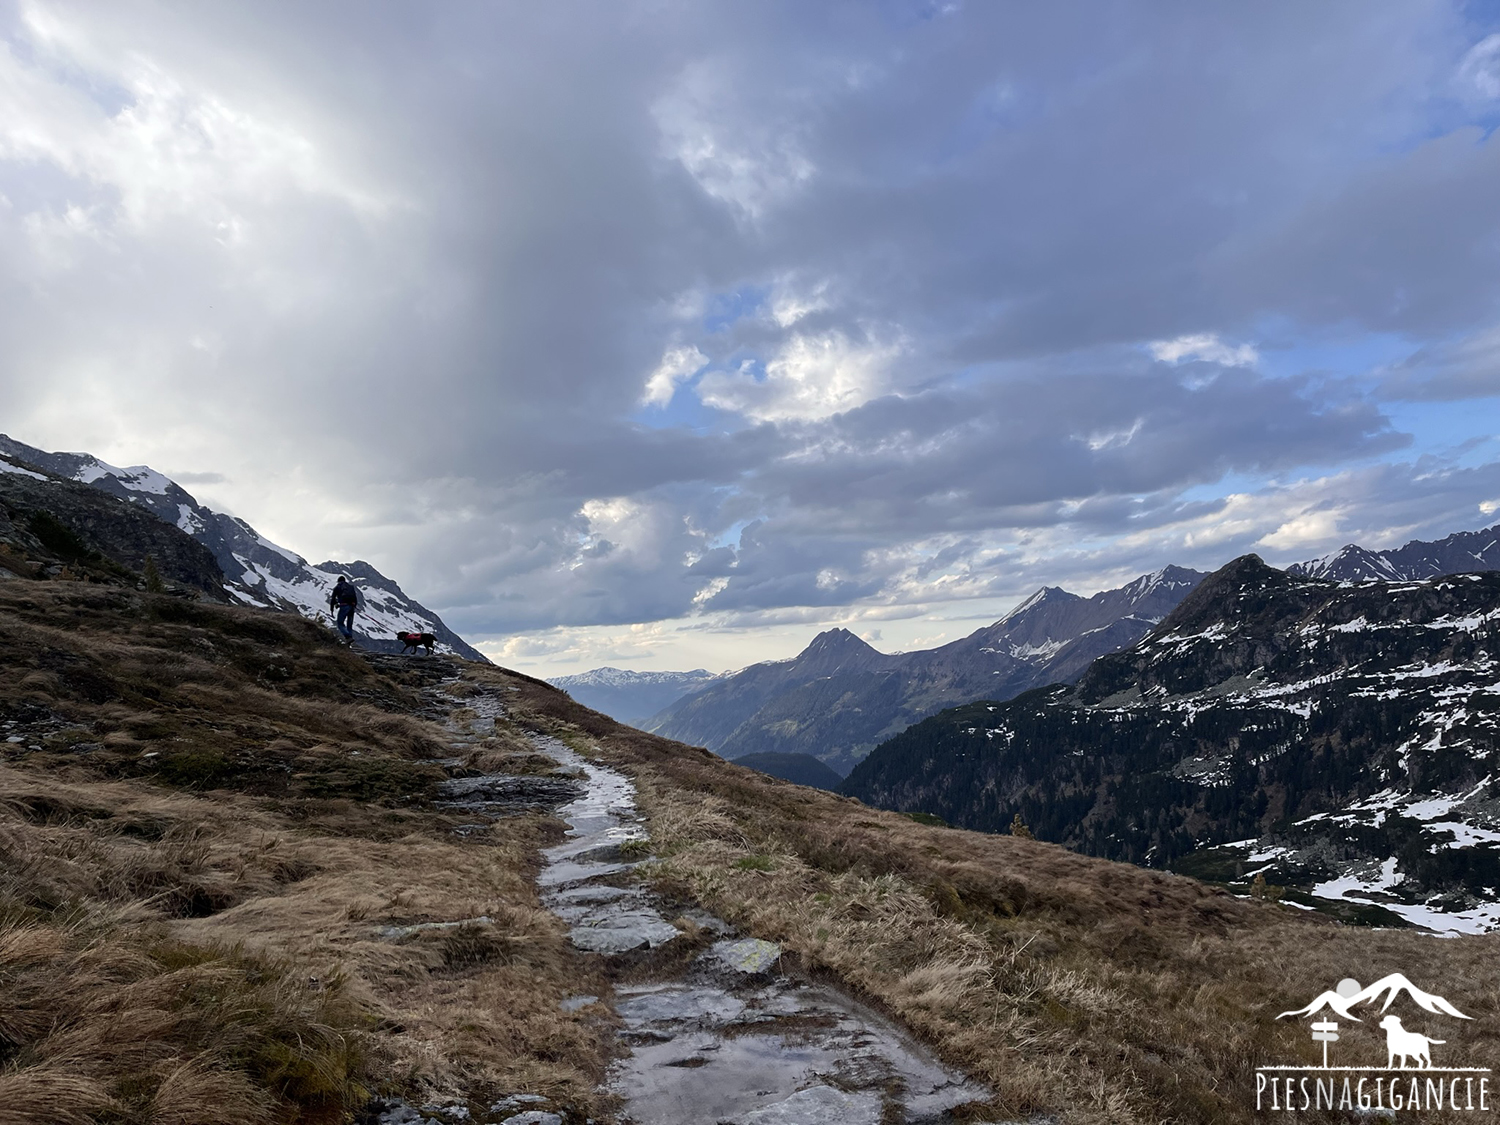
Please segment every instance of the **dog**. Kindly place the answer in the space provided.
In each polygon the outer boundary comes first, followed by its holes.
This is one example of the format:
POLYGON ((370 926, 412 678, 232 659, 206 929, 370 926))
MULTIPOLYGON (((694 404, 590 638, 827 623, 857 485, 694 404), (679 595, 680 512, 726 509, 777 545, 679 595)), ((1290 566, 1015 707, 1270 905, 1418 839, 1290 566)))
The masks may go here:
POLYGON ((433 633, 399 632, 394 636, 403 644, 402 653, 416 653, 419 647, 425 648, 427 654, 432 655, 437 639, 433 633))
POLYGON ((1403 1028, 1400 1018, 1394 1015, 1388 1015, 1378 1025, 1387 1031, 1388 1060, 1387 1069, 1395 1069, 1395 1060, 1399 1056, 1401 1060, 1401 1069, 1406 1069, 1406 1059, 1411 1057, 1416 1068, 1432 1068, 1429 1045, 1446 1043, 1442 1040, 1430 1039, 1420 1034, 1407 1031, 1403 1028))

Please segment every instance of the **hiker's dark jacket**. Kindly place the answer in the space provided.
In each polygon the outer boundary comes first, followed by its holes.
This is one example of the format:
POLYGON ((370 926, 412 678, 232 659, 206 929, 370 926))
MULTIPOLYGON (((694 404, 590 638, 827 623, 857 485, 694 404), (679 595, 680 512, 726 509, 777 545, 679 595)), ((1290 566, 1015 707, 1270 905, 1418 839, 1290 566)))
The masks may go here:
POLYGON ((335 606, 357 606, 359 600, 357 588, 352 584, 340 579, 334 588, 330 596, 330 603, 335 606))

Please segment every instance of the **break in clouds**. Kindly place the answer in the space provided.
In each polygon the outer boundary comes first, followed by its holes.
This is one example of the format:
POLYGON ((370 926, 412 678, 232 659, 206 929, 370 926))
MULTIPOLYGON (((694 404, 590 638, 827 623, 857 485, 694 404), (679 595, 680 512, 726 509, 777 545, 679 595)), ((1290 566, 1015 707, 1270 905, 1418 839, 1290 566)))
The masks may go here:
POLYGON ((1373 548, 1489 523, 1500 495, 1495 443, 1500 360, 1500 16, 1469 4, 1276 4, 1241 10, 1194 5, 640 4, 9 5, 0 19, 0 373, 5 430, 25 442, 155 465, 309 557, 369 557, 473 640, 568 628, 692 619, 722 627, 926 614, 943 605, 1002 605, 1046 581, 1086 591, 1171 562, 1209 568, 1249 549, 1284 563, 1358 540, 1373 548))

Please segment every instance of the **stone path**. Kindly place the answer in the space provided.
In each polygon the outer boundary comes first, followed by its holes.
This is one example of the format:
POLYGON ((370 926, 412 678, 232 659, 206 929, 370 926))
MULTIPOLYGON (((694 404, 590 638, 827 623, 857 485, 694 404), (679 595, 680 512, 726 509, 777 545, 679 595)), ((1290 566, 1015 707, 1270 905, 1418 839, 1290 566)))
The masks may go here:
MULTIPOLYGON (((629 1055, 612 1066, 607 1086, 624 1101, 623 1120, 644 1125, 936 1125, 953 1121, 953 1108, 990 1097, 988 1091, 940 1063, 901 1028, 837 989, 783 970, 778 945, 738 935, 729 924, 700 909, 671 910, 717 938, 685 968, 615 989, 614 1002, 629 1055)), ((544 777, 457 778, 443 785, 442 802, 487 821, 525 807, 553 806, 568 825, 566 842, 545 850, 538 882, 543 903, 569 925, 570 942, 585 953, 609 957, 634 955, 681 939, 681 931, 664 915, 662 903, 631 874, 648 855, 649 842, 629 778, 587 759, 558 739, 530 732, 530 743, 576 782, 544 777)), ((477 718, 464 725, 448 722, 455 750, 464 751, 488 735, 505 710, 498 692, 487 692, 461 701, 477 718)), ((576 1011, 599 998, 579 995, 563 1005, 576 1011)), ((519 1115, 506 1119, 514 1125, 530 1120, 519 1115)))
MULTIPOLYGON (((736 936, 728 924, 704 911, 673 911, 721 937, 683 972, 653 982, 616 988, 615 1004, 631 1054, 612 1068, 609 1085, 624 1101, 627 1118, 642 1125, 819 1125, 879 1125, 883 1122, 944 1122, 954 1107, 990 1096, 986 1090, 943 1066, 900 1028, 836 989, 780 972, 780 949, 772 943, 736 936)), ((585 772, 587 792, 558 810, 568 824, 568 842, 546 851, 539 881, 545 904, 571 925, 570 940, 582 950, 609 955, 658 946, 680 937, 649 892, 626 881, 647 840, 629 779, 587 760, 557 740, 533 734, 532 743, 567 769, 585 772)))

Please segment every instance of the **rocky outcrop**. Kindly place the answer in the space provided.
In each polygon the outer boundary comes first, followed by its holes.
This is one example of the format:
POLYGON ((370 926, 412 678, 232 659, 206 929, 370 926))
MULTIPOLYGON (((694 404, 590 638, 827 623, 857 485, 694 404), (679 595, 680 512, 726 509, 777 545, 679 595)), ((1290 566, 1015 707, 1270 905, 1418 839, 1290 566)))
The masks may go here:
POLYGON ((145 512, 79 483, 58 478, 41 469, 8 458, 0 460, 0 542, 40 563, 78 567, 108 563, 127 572, 117 576, 133 585, 151 558, 163 582, 218 601, 228 601, 223 589, 224 577, 212 553, 189 536, 145 512))

